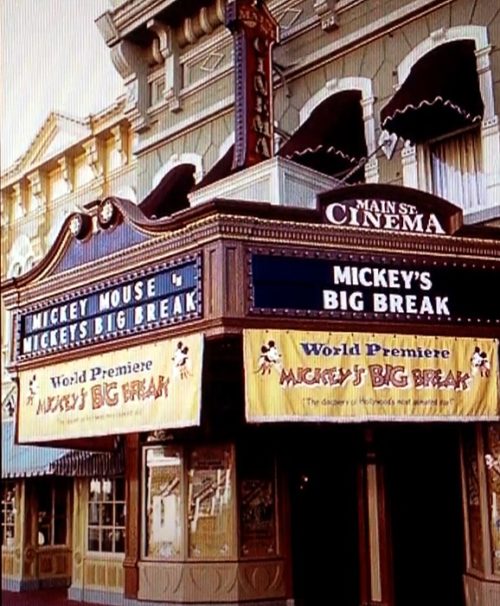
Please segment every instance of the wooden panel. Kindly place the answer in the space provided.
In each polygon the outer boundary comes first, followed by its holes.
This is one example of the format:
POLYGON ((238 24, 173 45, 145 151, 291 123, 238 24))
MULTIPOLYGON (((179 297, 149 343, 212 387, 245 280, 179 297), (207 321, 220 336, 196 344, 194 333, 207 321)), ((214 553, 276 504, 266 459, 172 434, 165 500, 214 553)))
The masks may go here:
POLYGON ((66 547, 62 547, 60 548, 50 548, 50 550, 38 550, 38 571, 40 580, 47 578, 71 578, 71 551, 66 547))
POLYGON ((14 575, 14 552, 6 552, 2 551, 1 564, 2 575, 6 576, 10 576, 14 575))
POLYGON ((85 588, 100 589, 108 591, 123 591, 123 582, 124 578, 123 571, 123 556, 114 556, 110 554, 106 556, 86 557, 84 563, 84 579, 83 584, 85 588))
POLYGON ((242 600, 276 599, 285 597, 284 563, 281 559, 243 562, 186 562, 182 563, 160 562, 139 562, 139 599, 180 602, 184 601, 195 602, 228 602, 242 600))

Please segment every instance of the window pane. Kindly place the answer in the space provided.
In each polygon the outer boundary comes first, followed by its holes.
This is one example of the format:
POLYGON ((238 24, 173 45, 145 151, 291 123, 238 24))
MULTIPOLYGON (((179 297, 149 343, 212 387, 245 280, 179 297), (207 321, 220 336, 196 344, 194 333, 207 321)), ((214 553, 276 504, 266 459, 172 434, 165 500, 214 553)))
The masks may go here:
POLYGON ((65 488, 60 487, 56 487, 55 490, 55 512, 54 510, 56 516, 66 516, 67 493, 65 488))
POLYGON ((115 480, 115 500, 118 501, 125 501, 125 483, 123 478, 119 478, 115 480))
POLYGON ((109 526, 113 525, 113 505, 111 504, 105 504, 104 503, 102 512, 103 512, 102 524, 105 526, 109 526))
POLYGON ((101 552, 112 552, 113 548, 113 539, 114 531, 111 529, 103 529, 101 532, 101 546, 102 544, 101 552))
POLYGON ((89 528, 88 531, 88 550, 93 551, 99 551, 99 529, 89 528))
POLYGON ((121 530, 115 530, 114 537, 114 551, 118 553, 123 553, 125 550, 125 530, 123 529, 121 530))
POLYGON ((54 544, 59 545, 66 545, 66 516, 63 517, 59 517, 55 519, 54 530, 54 544))
POLYGON ((89 525, 98 525, 100 521, 100 510, 101 506, 97 503, 95 503, 91 502, 90 504, 89 502, 89 525))
POLYGON ((15 498, 15 484, 11 482, 2 482, 1 516, 2 538, 2 545, 9 546, 14 545, 15 539, 15 517, 17 512, 15 498))
POLYGON ((432 176, 432 193, 442 196, 465 210, 479 207, 485 203, 485 177, 482 166, 480 129, 475 129, 454 135, 429 145, 430 160, 432 176))
POLYGON ((232 519, 231 471, 231 454, 230 449, 213 447, 193 450, 190 457, 188 493, 189 509, 188 529, 189 545, 189 556, 197 558, 212 557, 218 558, 230 555, 232 519))
POLYGON ((180 453, 170 448, 157 447, 146 450, 146 479, 147 483, 146 500, 146 556, 167 559, 179 557, 181 553, 182 523, 181 494, 181 479, 182 463, 180 453))
POLYGON ((117 479, 92 479, 89 484, 88 531, 88 550, 104 552, 124 552, 125 506, 124 501, 117 501, 117 495, 124 497, 124 478, 117 479))
POLYGON ((121 527, 125 527, 125 504, 119 504, 115 505, 115 526, 121 527))

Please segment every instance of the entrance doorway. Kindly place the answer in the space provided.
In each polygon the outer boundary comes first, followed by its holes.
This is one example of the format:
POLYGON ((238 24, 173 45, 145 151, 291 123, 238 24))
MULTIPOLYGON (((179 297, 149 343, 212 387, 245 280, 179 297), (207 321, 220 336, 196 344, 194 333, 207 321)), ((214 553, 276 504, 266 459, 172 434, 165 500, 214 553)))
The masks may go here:
POLYGON ((316 606, 323 604, 350 606, 359 606, 358 516, 356 470, 356 454, 351 432, 346 427, 306 427, 296 433, 296 438, 288 442, 285 462, 288 472, 290 501, 293 592, 296 606, 316 606))
POLYGON ((386 468, 387 500, 391 522, 395 601, 395 606, 440 606, 444 604, 463 606, 464 602, 462 576, 464 569, 464 534, 462 510, 459 453, 459 433, 457 428, 450 425, 424 424, 386 428, 383 432, 384 456, 386 468))

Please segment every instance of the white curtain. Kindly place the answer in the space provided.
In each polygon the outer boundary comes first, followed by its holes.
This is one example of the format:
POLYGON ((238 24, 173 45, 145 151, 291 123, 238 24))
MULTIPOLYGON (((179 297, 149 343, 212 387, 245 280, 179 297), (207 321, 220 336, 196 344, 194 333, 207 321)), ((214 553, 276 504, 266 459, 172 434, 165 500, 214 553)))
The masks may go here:
POLYGON ((479 129, 469 130, 428 145, 432 184, 432 192, 461 207, 464 211, 481 207, 485 202, 485 178, 483 171, 481 157, 481 142, 479 129))

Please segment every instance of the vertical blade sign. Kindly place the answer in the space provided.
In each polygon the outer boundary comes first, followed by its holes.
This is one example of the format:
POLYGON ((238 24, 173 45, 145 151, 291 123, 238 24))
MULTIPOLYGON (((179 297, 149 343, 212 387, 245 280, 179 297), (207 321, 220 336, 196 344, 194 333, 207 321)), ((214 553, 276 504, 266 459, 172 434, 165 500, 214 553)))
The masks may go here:
POLYGON ((232 169, 247 168, 273 156, 273 93, 272 70, 272 47, 278 41, 279 26, 262 0, 228 0, 226 7, 225 25, 232 33, 234 40, 235 86, 235 142, 232 169))

